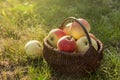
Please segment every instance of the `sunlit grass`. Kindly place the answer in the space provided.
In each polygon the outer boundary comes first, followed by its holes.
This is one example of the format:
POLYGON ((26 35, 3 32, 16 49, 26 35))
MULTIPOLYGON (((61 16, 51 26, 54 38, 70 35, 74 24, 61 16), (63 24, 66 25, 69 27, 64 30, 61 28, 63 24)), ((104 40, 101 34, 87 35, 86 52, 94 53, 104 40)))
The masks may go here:
POLYGON ((120 13, 119 2, 118 0, 112 1, 114 0, 98 0, 94 1, 86 0, 82 1, 78 0, 60 0, 62 1, 56 0, 5 0, 0 0, 0 50, 4 50, 0 52, 0 62, 4 61, 2 65, 3 67, 0 66, 0 79, 6 80, 9 76, 5 76, 11 74, 11 79, 13 80, 17 79, 17 80, 21 79, 30 80, 48 80, 52 79, 61 80, 114 80, 119 80, 120 78, 120 26, 119 28, 120 24, 119 22, 120 18, 120 13), (25 53, 24 49, 24 45, 25 45, 27 41, 37 39, 35 40, 39 40, 41 44, 43 44, 43 40, 50 30, 59 26, 65 18, 70 17, 68 16, 73 16, 78 18, 82 17, 88 20, 88 21, 91 25, 92 31, 104 44, 104 57, 101 64, 100 68, 95 72, 85 77, 81 78, 77 78, 67 77, 63 75, 60 75, 56 73, 51 73, 51 69, 43 58, 32 60, 34 59, 29 59, 25 53))

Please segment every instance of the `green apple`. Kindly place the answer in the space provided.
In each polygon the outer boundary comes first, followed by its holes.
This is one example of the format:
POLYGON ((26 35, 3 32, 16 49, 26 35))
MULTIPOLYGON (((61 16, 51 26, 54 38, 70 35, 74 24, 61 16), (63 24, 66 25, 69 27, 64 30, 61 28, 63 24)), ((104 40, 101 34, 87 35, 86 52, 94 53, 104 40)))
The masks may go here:
POLYGON ((37 57, 41 57, 43 55, 42 52, 43 49, 39 41, 37 40, 31 40, 26 43, 24 49, 25 47, 25 51, 28 56, 33 58, 37 57))
POLYGON ((95 35, 91 33, 89 33, 89 36, 95 40, 97 41, 97 39, 95 35))
MULTIPOLYGON (((82 36, 84 37, 79 38, 76 43, 77 45, 77 49, 83 56, 85 53, 89 48, 89 44, 88 40, 86 36, 82 36)), ((94 39, 90 37, 92 44, 93 48, 94 47, 97 51, 98 49, 97 41, 94 39)))

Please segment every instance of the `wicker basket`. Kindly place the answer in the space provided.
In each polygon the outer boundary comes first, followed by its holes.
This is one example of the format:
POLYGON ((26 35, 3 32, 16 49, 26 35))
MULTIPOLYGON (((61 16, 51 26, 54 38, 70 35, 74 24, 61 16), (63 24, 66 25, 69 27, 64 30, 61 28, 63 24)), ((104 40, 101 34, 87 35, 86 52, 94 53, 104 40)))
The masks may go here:
POLYGON ((86 34, 87 38, 89 42, 89 48, 85 54, 84 56, 83 56, 78 53, 70 54, 67 52, 60 51, 55 48, 54 48, 48 44, 47 40, 46 39, 45 37, 43 45, 44 46, 43 51, 43 55, 45 59, 50 66, 52 68, 56 71, 61 73, 65 75, 76 76, 84 76, 88 73, 92 72, 97 68, 100 66, 101 59, 103 58, 103 45, 101 41, 97 39, 98 47, 99 49, 96 51, 92 45, 91 42, 90 38, 86 29, 85 28, 76 18, 72 17, 67 17, 69 18, 66 18, 60 26, 60 28, 63 28, 66 22, 71 21, 69 20, 73 20, 79 23, 86 34))

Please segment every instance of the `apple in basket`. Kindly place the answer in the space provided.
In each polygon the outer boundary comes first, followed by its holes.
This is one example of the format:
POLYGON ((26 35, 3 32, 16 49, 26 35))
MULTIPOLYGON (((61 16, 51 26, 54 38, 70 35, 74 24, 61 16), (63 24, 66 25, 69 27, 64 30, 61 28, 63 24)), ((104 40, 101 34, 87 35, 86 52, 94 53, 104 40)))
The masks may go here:
MULTIPOLYGON (((81 36, 85 35, 85 33, 82 28, 80 24, 78 22, 74 21, 72 24, 71 29, 71 37, 72 35, 75 39, 79 39, 81 36)), ((77 20, 80 21, 84 26, 88 32, 89 32, 91 28, 90 25, 85 19, 81 18, 77 20)))
MULTIPOLYGON (((91 33, 88 33, 90 37, 97 41, 97 39, 95 35, 91 33)), ((86 36, 84 35, 80 37, 86 36)))
POLYGON ((95 40, 97 41, 97 39, 95 35, 91 33, 89 33, 89 36, 95 40))
POLYGON ((54 29, 52 30, 51 30, 46 38, 49 44, 54 47, 56 48, 57 46, 57 41, 62 37, 66 35, 66 34, 63 30, 59 29, 54 29))
MULTIPOLYGON (((83 56, 85 53, 89 48, 89 44, 88 40, 86 36, 82 36, 84 37, 79 38, 76 43, 77 45, 77 49, 83 56)), ((98 49, 97 41, 91 37, 90 38, 93 46, 97 51, 98 49)))
POLYGON ((67 23, 63 29, 64 32, 68 35, 70 35, 70 28, 72 25, 72 23, 68 23, 68 25, 67 23))
POLYGON ((72 52, 76 50, 76 41, 74 40, 75 39, 70 36, 64 36, 58 40, 57 45, 57 49, 61 51, 70 52, 72 52))
POLYGON ((41 57, 42 55, 42 51, 43 49, 39 41, 37 40, 31 40, 26 43, 24 49, 25 47, 25 51, 28 56, 33 58, 37 57, 41 57))

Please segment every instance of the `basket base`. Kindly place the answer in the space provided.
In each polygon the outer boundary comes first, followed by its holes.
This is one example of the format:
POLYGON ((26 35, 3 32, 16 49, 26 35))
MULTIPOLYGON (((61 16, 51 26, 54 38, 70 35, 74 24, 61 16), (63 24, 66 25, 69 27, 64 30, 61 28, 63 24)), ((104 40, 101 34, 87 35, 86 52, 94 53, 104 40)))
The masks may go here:
MULTIPOLYGON (((53 64, 48 64, 51 68, 53 72, 56 72, 62 75, 74 77, 84 77, 88 75, 88 74, 93 72, 100 66, 100 62, 99 64, 97 64, 95 68, 91 70, 90 69, 86 70, 86 66, 85 65, 76 67, 72 67, 72 66, 68 68, 67 69, 68 65, 67 66, 63 65, 53 64), (83 68, 83 66, 84 66, 84 67, 83 68), (88 72, 88 70, 89 70, 89 71, 88 72)), ((75 65, 74 63, 73 65, 75 65)))
POLYGON ((98 39, 98 43, 99 49, 97 52, 95 49, 92 45, 90 47, 84 56, 80 56, 82 55, 75 53, 77 54, 69 54, 65 52, 59 51, 56 49, 52 47, 48 44, 46 40, 44 40, 43 47, 44 45, 43 51, 43 55, 49 66, 57 72, 63 74, 63 75, 72 76, 81 76, 79 77, 85 76, 90 73, 96 70, 100 65, 100 63, 103 57, 103 52, 102 54, 103 48, 102 44, 98 39))

